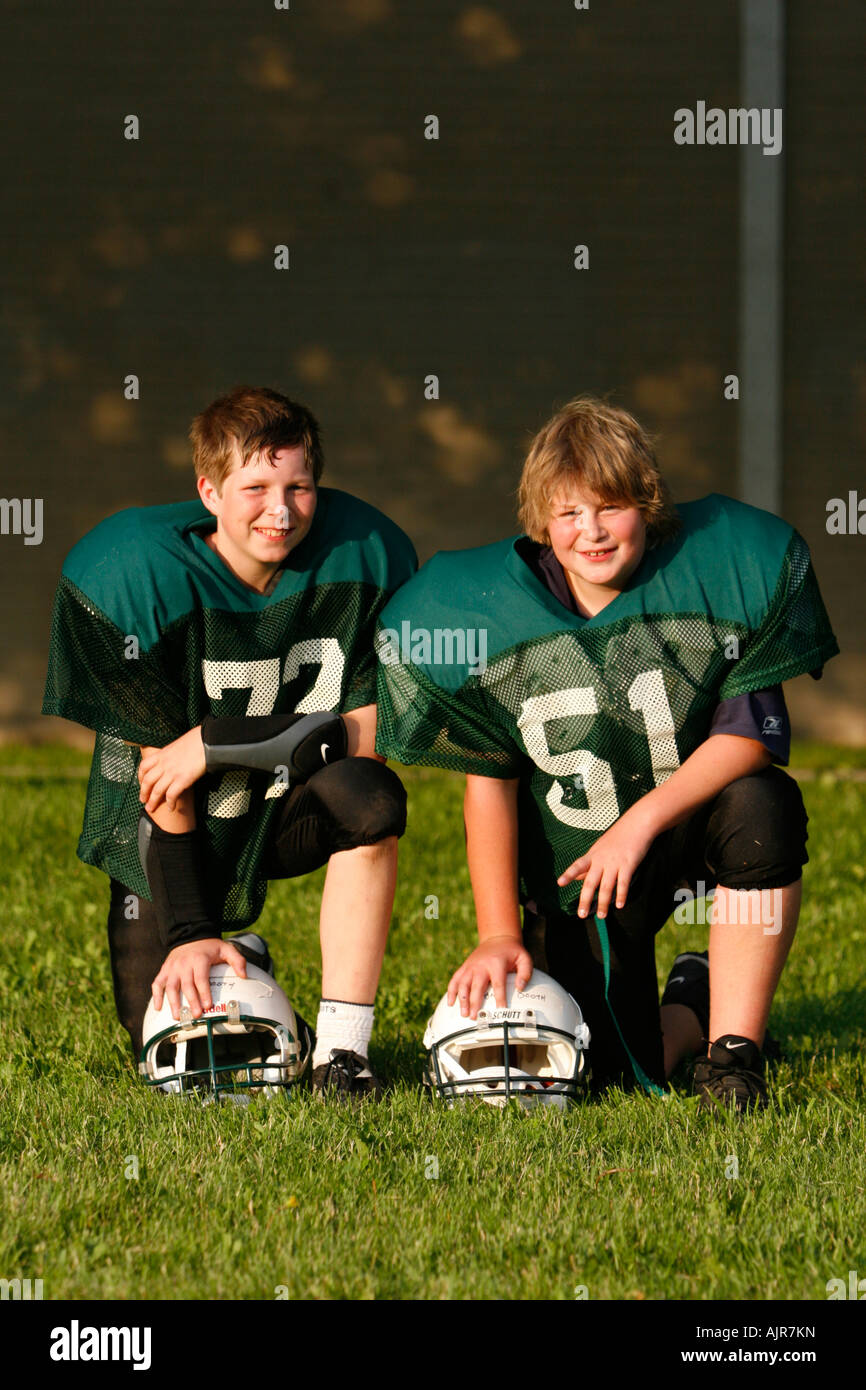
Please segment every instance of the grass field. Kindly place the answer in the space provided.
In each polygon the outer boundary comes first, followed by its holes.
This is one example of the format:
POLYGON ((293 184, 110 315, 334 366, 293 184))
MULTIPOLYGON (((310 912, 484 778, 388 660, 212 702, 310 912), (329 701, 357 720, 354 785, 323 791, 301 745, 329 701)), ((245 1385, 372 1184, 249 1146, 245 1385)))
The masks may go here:
MULTIPOLYGON (((864 843, 866 782, 835 779, 833 767, 866 765, 864 754, 802 746, 791 761, 814 771, 802 788, 812 823, 801 929, 770 1022, 785 1051, 770 1111, 744 1121, 698 1113, 685 1080, 663 1101, 616 1093, 563 1114, 435 1105, 419 1090, 422 1030, 452 971, 474 940, 473 916, 462 842, 460 777, 407 769, 410 815, 371 1057, 390 1086, 385 1103, 357 1110, 324 1106, 306 1094, 236 1109, 161 1097, 140 1086, 113 1011, 105 930, 107 879, 74 859, 84 798, 84 755, 63 749, 0 748, 0 835, 6 944, 0 977, 0 1276, 43 1279, 45 1298, 382 1298, 573 1299, 582 1287, 591 1299, 825 1299, 828 1279, 866 1272, 864 1049, 866 1042, 866 937, 864 843), (423 915, 429 894, 439 898, 439 920, 423 915)), ((318 875, 273 886, 261 925, 275 955, 278 978, 303 1014, 314 1017, 318 998, 318 875)), ((660 981, 678 950, 704 947, 703 928, 670 924, 659 937, 660 981)))

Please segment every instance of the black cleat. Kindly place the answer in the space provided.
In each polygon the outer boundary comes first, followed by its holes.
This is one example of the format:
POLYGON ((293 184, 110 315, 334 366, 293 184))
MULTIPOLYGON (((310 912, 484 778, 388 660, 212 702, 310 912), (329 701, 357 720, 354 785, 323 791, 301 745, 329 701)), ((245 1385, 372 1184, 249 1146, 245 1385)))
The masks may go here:
POLYGON ((697 1060, 694 1073, 694 1092, 700 1096, 700 1108, 712 1109, 717 1104, 726 1107, 732 1106, 740 1114, 752 1109, 763 1108, 767 1103, 767 1091, 764 1079, 764 1059, 760 1049, 752 1040, 735 1035, 724 1035, 710 1046, 709 1056, 697 1060))
POLYGON ((316 1067, 312 1075, 312 1087, 314 1094, 343 1101, 370 1099, 381 1100, 382 1086, 378 1079, 370 1070, 368 1060, 351 1051, 332 1049, 329 1061, 316 1067))
POLYGON ((227 942, 236 947, 247 962, 254 965, 268 974, 274 976, 274 967, 267 943, 261 936, 253 932, 248 932, 237 936, 226 938, 227 942))

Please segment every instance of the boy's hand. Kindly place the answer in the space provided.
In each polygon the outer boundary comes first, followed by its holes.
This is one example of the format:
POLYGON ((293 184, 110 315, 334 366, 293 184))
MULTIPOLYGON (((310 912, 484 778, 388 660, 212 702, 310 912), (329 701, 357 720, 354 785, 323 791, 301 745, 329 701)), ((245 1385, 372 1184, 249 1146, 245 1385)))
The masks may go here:
POLYGON ((489 984, 493 985, 497 1007, 506 1007, 506 979, 508 974, 516 973, 518 990, 525 988, 533 972, 532 959, 520 940, 512 936, 488 937, 477 947, 451 978, 447 993, 449 1007, 459 998, 462 1017, 476 1017, 489 984))
POLYGON ((152 993, 155 1009, 160 1010, 166 995, 174 1018, 179 1020, 182 992, 195 1018, 212 1008, 209 974, 211 966, 220 962, 228 963, 239 977, 246 978, 246 961, 235 946, 218 938, 189 942, 174 948, 166 958, 160 971, 152 983, 152 993))
POLYGON ((647 852, 655 836, 643 818, 626 811, 595 843, 589 852, 574 862, 557 880, 560 887, 582 878, 583 884, 578 906, 578 916, 585 917, 589 914, 594 896, 598 892, 597 916, 605 919, 612 899, 618 908, 624 907, 633 874, 647 852))
POLYGON ((162 748, 143 748, 138 774, 141 789, 140 799, 151 816, 163 802, 174 812, 179 797, 206 773, 206 760, 200 725, 162 748))

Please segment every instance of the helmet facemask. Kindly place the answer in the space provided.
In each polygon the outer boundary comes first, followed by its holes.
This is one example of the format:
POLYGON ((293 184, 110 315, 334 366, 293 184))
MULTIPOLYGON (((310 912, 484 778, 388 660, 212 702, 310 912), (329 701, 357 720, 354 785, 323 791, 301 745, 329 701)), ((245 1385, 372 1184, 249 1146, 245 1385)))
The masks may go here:
MULTIPOLYGON (((299 1022, 292 1006, 270 978, 248 965, 248 973, 267 982, 261 992, 270 996, 271 1012, 282 1017, 264 1017, 247 1011, 250 1005, 234 996, 205 1015, 194 1019, 187 1004, 182 1005, 180 1022, 165 1016, 165 1005, 159 1015, 149 1009, 146 1018, 145 1040, 139 1070, 146 1084, 179 1095, 197 1094, 217 1100, 231 1099, 243 1105, 255 1094, 271 1097, 292 1087, 304 1071, 311 1057, 312 1039, 306 1026, 299 1022)), ((239 983, 233 973, 224 968, 211 977, 212 992, 222 991, 239 983)))
MULTIPOLYGON (((459 1019, 460 1026, 440 1037, 436 1028, 445 1000, 429 1025, 425 1041, 430 1049, 425 1083, 450 1103, 473 1096, 500 1108, 513 1098, 526 1108, 548 1104, 562 1109, 578 1095, 587 1078, 586 1051, 588 1032, 575 1002, 561 991, 571 1008, 573 1031, 567 1031, 541 1019, 534 1008, 482 1008, 476 1021, 459 1019)), ((538 971, 533 978, 538 990, 540 979, 538 971)), ((445 1006, 445 1015, 453 1012, 445 1006)))

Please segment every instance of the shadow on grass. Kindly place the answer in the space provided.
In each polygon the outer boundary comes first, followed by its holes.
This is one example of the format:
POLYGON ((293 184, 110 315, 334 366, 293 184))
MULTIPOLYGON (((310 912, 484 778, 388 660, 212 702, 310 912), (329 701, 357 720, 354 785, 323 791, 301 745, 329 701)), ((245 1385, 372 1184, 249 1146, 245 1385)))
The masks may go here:
POLYGON ((387 1088, 401 1084, 420 1089, 426 1056, 422 1041, 422 1029, 416 1033, 408 1032, 372 1041, 370 1047, 371 1064, 387 1088))
POLYGON ((856 985, 828 997, 813 995, 789 998, 773 1006, 770 1025, 774 1035, 778 1037, 786 1056, 792 1060, 799 1055, 832 1049, 837 1056, 861 1054, 866 1030, 866 986, 856 985))

